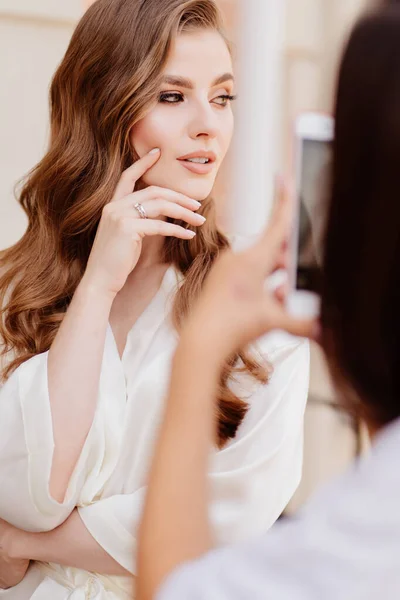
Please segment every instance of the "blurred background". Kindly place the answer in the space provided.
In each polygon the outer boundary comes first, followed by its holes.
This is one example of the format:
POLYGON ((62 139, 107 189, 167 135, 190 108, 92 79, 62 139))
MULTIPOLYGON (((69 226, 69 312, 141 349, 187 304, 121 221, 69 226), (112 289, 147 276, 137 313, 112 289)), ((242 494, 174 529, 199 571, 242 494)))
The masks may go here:
MULTIPOLYGON (((13 189, 18 179, 39 161, 46 147, 48 128, 48 89, 51 78, 64 53, 76 23, 90 2, 82 0, 0 0, 0 69, 1 73, 0 104, 0 248, 8 247, 21 237, 26 226, 25 216, 14 198, 13 189)), ((332 111, 336 69, 342 48, 350 27, 358 16, 369 4, 368 0, 286 0, 286 10, 284 40, 278 54, 281 90, 279 105, 276 110, 279 139, 275 141, 279 170, 286 171, 290 168, 293 119, 298 113, 305 110, 332 111)), ((303 480, 298 492, 288 508, 288 512, 294 512, 304 501, 316 485, 344 469, 351 459, 365 448, 367 443, 362 425, 351 421, 337 406, 322 358, 317 348, 312 347, 311 385, 305 425, 305 458, 303 480)), ((247 0, 218 0, 226 16, 226 23, 229 35, 235 42, 239 15, 240 3, 247 0)), ((218 181, 215 195, 219 202, 219 216, 223 226, 228 212, 227 175, 229 168, 229 159, 218 181)))

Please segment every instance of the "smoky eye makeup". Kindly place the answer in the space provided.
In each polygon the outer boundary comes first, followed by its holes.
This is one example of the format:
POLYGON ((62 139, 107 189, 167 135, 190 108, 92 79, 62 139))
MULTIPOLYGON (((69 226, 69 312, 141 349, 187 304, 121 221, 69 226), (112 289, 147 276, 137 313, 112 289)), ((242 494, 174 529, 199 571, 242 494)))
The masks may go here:
POLYGON ((182 93, 173 91, 164 91, 166 92, 161 92, 159 95, 159 102, 164 103, 168 103, 173 104, 177 103, 182 102, 184 101, 184 97, 182 93))
MULTIPOLYGON (((159 102, 166 104, 176 104, 180 103, 184 101, 184 95, 180 92, 170 91, 166 91, 159 94, 159 102)), ((225 93, 226 94, 220 94, 209 101, 223 107, 227 105, 237 99, 237 95, 225 93)))

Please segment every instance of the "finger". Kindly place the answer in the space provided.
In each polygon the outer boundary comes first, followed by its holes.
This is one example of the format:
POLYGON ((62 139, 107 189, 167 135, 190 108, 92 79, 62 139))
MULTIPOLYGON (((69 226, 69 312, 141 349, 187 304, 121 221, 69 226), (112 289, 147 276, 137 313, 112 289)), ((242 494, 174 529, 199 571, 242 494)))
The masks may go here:
POLYGON ((285 240, 284 244, 278 252, 276 259, 275 265, 273 265, 274 269, 276 270, 280 269, 287 270, 289 265, 289 260, 290 254, 285 240))
POLYGON ((248 251, 254 255, 254 262, 258 264, 261 271, 266 277, 275 265, 280 250, 285 244, 289 235, 292 217, 292 206, 291 193, 288 184, 282 182, 280 188, 278 200, 273 210, 273 212, 268 224, 257 243, 248 251))
POLYGON ((159 220, 147 219, 149 220, 141 219, 133 219, 133 233, 138 233, 141 235, 152 236, 159 235, 167 237, 176 237, 182 239, 193 239, 196 234, 192 231, 178 225, 159 220))
POLYGON ((272 320, 273 328, 283 330, 292 335, 299 337, 314 339, 316 331, 316 324, 315 319, 300 319, 293 317, 287 313, 283 306, 279 305, 276 305, 276 311, 271 311, 271 300, 266 302, 266 317, 271 325, 272 320))
POLYGON ((312 339, 314 339, 314 320, 303 320, 294 318, 287 315, 285 315, 280 318, 279 317, 274 325, 276 329, 282 330, 294 336, 312 339))
POLYGON ((148 217, 152 219, 155 219, 161 216, 169 217, 177 220, 181 220, 195 226, 200 226, 204 224, 206 220, 206 218, 175 203, 164 200, 156 200, 143 203, 142 205, 148 217))
POLYGON ((129 194, 134 190, 136 182, 160 159, 160 148, 155 148, 138 160, 130 167, 123 172, 114 194, 113 201, 118 200, 129 194))
POLYGON ((290 228, 293 207, 292 202, 292 191, 290 185, 282 179, 279 179, 277 200, 272 212, 271 217, 260 239, 260 244, 265 246, 266 244, 270 249, 275 248, 280 248, 285 245, 290 228))
POLYGON ((291 181, 279 175, 276 179, 275 191, 275 195, 271 217, 270 221, 273 222, 274 218, 277 217, 282 209, 282 206, 287 206, 293 204, 294 192, 293 185, 291 181))
POLYGON ((315 325, 314 320, 304 320, 296 319, 292 317, 286 316, 280 325, 280 329, 283 329, 292 335, 305 338, 314 339, 315 325))
POLYGON ((201 203, 185 195, 170 189, 156 186, 152 186, 128 195, 120 201, 122 204, 126 203, 127 205, 138 202, 142 204, 147 201, 152 200, 159 200, 161 199, 173 202, 191 210, 197 210, 201 207, 201 203))
POLYGON ((287 295, 289 291, 289 285, 290 284, 286 283, 281 285, 276 289, 274 291, 274 295, 276 299, 279 303, 284 305, 286 301, 287 295))

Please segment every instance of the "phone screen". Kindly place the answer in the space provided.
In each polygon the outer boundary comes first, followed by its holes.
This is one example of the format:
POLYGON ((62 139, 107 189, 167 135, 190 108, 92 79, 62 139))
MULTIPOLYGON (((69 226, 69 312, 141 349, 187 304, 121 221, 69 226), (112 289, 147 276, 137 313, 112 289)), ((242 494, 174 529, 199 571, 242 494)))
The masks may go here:
POLYGON ((320 290, 323 240, 326 212, 328 188, 330 179, 332 156, 332 142, 307 139, 300 140, 301 148, 301 162, 299 175, 300 179, 298 187, 299 201, 299 210, 297 256, 296 289, 301 290, 307 290, 319 294, 320 290))

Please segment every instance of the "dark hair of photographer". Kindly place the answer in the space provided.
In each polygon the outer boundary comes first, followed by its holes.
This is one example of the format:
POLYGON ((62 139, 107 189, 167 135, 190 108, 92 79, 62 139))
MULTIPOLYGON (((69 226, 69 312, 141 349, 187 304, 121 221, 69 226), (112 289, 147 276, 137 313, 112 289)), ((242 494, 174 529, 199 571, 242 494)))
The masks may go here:
POLYGON ((352 411, 365 417, 371 428, 376 429, 400 416, 400 111, 400 9, 394 6, 363 19, 354 30, 345 52, 339 78, 336 105, 336 125, 332 188, 325 246, 325 267, 322 300, 322 317, 323 343, 334 378, 352 411))

